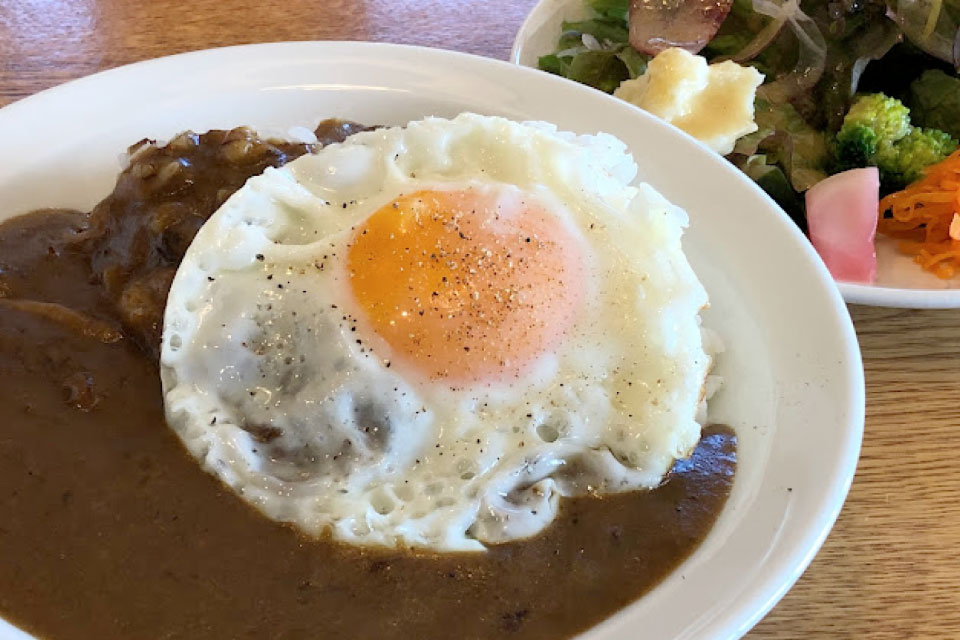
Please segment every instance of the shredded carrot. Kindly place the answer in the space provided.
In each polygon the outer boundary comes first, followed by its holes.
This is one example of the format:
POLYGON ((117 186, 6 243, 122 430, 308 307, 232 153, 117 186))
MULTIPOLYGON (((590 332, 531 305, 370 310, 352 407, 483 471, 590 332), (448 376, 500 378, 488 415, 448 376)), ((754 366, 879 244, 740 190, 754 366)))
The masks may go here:
POLYGON ((901 191, 890 194, 880 201, 878 231, 886 236, 900 240, 899 249, 903 254, 910 255, 924 269, 942 278, 952 278, 960 269, 960 239, 951 238, 950 228, 955 216, 960 214, 960 151, 956 151, 939 163, 928 168, 923 178, 911 184, 901 191))

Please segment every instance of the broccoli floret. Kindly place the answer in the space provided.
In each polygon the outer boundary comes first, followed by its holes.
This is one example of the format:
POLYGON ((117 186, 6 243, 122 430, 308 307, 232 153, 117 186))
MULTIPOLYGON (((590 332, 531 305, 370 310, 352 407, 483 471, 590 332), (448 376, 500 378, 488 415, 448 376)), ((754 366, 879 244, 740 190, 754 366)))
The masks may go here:
POLYGON ((881 147, 895 142, 906 135, 911 130, 911 125, 908 108, 900 101, 882 94, 869 94, 859 97, 851 107, 844 119, 841 134, 848 128, 866 127, 873 131, 877 138, 877 146, 881 147))
POLYGON ((867 166, 872 163, 878 149, 878 137, 872 128, 864 125, 856 125, 848 126, 844 125, 836 139, 835 157, 838 171, 867 166))
POLYGON ((901 101, 882 94, 871 94, 859 97, 846 115, 833 147, 833 168, 835 172, 858 167, 877 166, 880 170, 884 190, 897 190, 920 178, 925 168, 943 159, 957 148, 957 141, 943 131, 913 127, 910 123, 910 111, 901 101))
POLYGON ((909 109, 898 100, 881 94, 870 94, 859 97, 849 110, 837 135, 834 156, 838 171, 847 169, 874 165, 877 152, 890 146, 907 134, 910 129, 909 109))
POLYGON ((886 188, 898 190, 921 178, 926 167, 941 161, 958 148, 958 142, 947 133, 934 129, 923 129, 911 126, 910 131, 893 145, 880 149, 876 157, 876 163, 881 173, 881 180, 886 188))

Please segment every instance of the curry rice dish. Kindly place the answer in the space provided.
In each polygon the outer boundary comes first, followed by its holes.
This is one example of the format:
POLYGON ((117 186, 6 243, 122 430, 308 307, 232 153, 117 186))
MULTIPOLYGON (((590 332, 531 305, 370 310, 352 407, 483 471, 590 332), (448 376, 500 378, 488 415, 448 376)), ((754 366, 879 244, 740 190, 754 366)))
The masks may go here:
MULTIPOLYGON (((264 517, 198 465, 165 422, 158 359, 166 295, 183 255, 202 223, 250 177, 314 150, 311 145, 266 141, 244 128, 179 136, 163 147, 138 142, 113 192, 90 213, 46 209, 18 217, 0 225, 0 545, 0 616, 42 638, 451 638, 564 638, 590 627, 648 591, 690 554, 709 531, 730 492, 736 463, 736 437, 727 428, 708 427, 691 458, 678 461, 664 483, 655 490, 563 499, 558 517, 534 538, 492 545, 483 553, 445 553, 351 546, 327 538, 317 539, 264 517)), ((325 121, 317 128, 318 146, 340 141, 364 127, 340 121, 325 121)))

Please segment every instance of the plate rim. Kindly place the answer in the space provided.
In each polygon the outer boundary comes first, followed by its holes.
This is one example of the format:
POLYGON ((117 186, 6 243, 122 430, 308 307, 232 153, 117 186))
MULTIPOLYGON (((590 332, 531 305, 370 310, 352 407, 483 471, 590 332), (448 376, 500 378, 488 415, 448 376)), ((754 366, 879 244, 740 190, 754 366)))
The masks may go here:
MULTIPOLYGON (((834 318, 838 324, 846 352, 842 354, 846 363, 842 382, 851 388, 843 408, 847 410, 845 437, 841 443, 843 464, 833 467, 829 491, 829 509, 819 508, 815 525, 808 528, 802 542, 795 543, 780 563, 784 567, 750 583, 746 589, 753 597, 750 605, 744 605, 713 618, 718 638, 736 638, 745 633, 768 612, 792 586, 816 555, 838 516, 853 480, 862 440, 865 412, 865 389, 861 354, 849 312, 835 286, 824 286, 824 293, 831 303, 834 318)), ((611 101, 620 102, 606 94, 561 78, 551 78, 542 72, 509 62, 451 50, 409 45, 352 41, 290 41, 269 43, 239 45, 186 52, 142 61, 105 70, 55 86, 17 101, 0 109, 0 122, 24 112, 41 100, 56 99, 62 93, 136 70, 148 70, 152 65, 169 64, 171 60, 183 60, 194 56, 229 55, 233 51, 256 49, 263 52, 272 49, 279 51, 301 46, 321 49, 386 50, 405 51, 410 54, 452 56, 475 64, 492 65, 541 77, 546 81, 569 84, 568 90, 588 91, 611 101)), ((815 257, 810 266, 824 285, 833 284, 812 246, 807 243, 802 249, 806 255, 815 257)), ((634 602, 616 612, 592 629, 598 629, 629 610, 634 602)), ((669 126, 640 111, 641 115, 663 127, 669 126)), ((750 182, 751 188, 772 203, 766 195, 750 182)), ((799 236, 799 230, 790 222, 799 236)), ((634 109, 623 102, 625 108, 634 109)))
POLYGON ((960 289, 900 288, 838 281, 837 285, 846 303, 889 308, 916 309, 960 309, 960 289))

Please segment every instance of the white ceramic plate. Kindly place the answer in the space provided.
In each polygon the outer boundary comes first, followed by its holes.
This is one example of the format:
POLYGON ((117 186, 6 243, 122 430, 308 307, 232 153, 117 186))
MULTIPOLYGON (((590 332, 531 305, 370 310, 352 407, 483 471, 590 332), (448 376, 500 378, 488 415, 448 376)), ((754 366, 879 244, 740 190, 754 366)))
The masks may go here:
MULTIPOLYGON (((960 277, 944 280, 924 271, 908 257, 898 253, 894 242, 883 238, 877 241, 878 275, 874 285, 837 282, 846 302, 879 306, 914 308, 960 308, 960 277)), ((512 62, 536 69, 539 56, 555 52, 563 21, 585 19, 590 13, 583 0, 540 0, 529 13, 516 36, 510 58, 512 62)))
MULTIPOLYGON (((109 71, 41 93, 0 110, 0 195, 4 216, 50 206, 90 207, 110 191, 118 168, 118 155, 132 142, 145 137, 167 138, 186 128, 197 130, 246 124, 275 130, 297 125, 312 127, 322 117, 341 116, 368 123, 398 124, 430 114, 452 116, 463 110, 556 122, 563 129, 592 134, 600 128, 625 140, 638 157, 640 176, 690 212, 691 225, 684 244, 712 299, 703 321, 721 334, 729 347, 716 368, 728 381, 711 406, 714 420, 732 425, 740 436, 740 465, 731 498, 705 543, 654 591, 581 637, 590 640, 633 639, 640 629, 648 639, 738 638, 757 622, 798 578, 820 546, 840 510, 856 467, 864 418, 864 384, 858 344, 846 309, 822 264, 798 230, 763 193, 733 167, 668 126, 609 96, 540 72, 492 60, 438 50, 376 44, 327 42, 270 44, 205 51, 151 61, 109 71)), ((20 637, 10 627, 0 631, 0 638, 20 637)))

